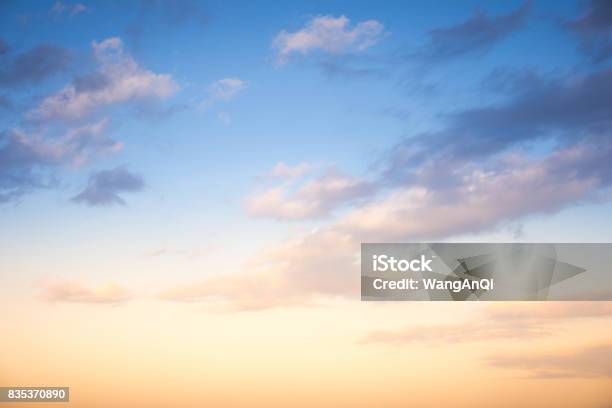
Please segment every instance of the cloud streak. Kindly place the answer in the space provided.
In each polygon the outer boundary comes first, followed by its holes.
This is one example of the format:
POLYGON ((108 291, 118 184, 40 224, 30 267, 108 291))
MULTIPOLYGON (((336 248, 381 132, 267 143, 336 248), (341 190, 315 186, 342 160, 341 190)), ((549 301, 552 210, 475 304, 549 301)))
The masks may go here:
POLYGON ((429 32, 429 41, 415 56, 419 59, 431 63, 438 63, 458 58, 473 53, 484 53, 514 32, 522 28, 526 23, 530 8, 530 2, 526 2, 522 6, 508 14, 493 17, 488 15, 485 11, 478 9, 474 12, 473 16, 459 24, 453 26, 433 29, 429 32))
POLYGON ((612 378, 612 342, 607 344, 591 346, 565 353, 550 353, 530 354, 522 353, 516 356, 510 355, 500 355, 487 357, 484 361, 492 367, 526 372, 529 377, 544 379, 567 378, 612 378))
POLYGON ((123 303, 132 299, 132 297, 127 289, 115 284, 109 284, 97 287, 86 287, 77 282, 65 281, 55 281, 53 282, 48 282, 38 285, 39 292, 38 295, 42 300, 53 303, 73 303, 96 304, 108 304, 115 305, 123 303))

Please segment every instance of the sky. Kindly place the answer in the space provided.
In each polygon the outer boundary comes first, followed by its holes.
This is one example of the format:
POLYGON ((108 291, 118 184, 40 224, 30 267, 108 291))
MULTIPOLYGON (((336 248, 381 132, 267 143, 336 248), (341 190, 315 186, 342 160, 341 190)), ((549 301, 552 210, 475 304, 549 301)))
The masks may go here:
POLYGON ((363 242, 612 242, 612 202, 612 7, 608 1, 509 1, 505 2, 231 1, 1 1, 0 15, 0 305, 6 312, 0 326, 0 385, 67 385, 74 407, 325 406, 579 406, 609 408, 612 403, 612 302, 367 303, 359 301, 359 244, 363 242))

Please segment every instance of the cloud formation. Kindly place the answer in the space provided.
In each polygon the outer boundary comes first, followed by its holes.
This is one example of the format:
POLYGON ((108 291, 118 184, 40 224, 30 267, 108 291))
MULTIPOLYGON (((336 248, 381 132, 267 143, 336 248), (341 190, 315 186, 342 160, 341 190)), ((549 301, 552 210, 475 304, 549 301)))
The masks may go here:
MULTIPOLYGON (((102 155, 119 152, 124 144, 109 137, 110 117, 111 112, 100 112, 105 108, 117 107, 127 103, 145 103, 166 98, 177 90, 178 86, 169 75, 154 73, 143 68, 124 51, 121 39, 113 37, 100 42, 92 42, 92 50, 99 67, 96 71, 76 77, 60 91, 44 98, 40 104, 28 112, 22 123, 26 130, 15 128, 0 133, 0 203, 14 200, 31 191, 56 184, 55 172, 62 167, 76 169, 102 155)), ((45 64, 49 49, 40 47, 15 57, 11 63, 0 69, 6 80, 10 77, 12 83, 42 80, 46 73, 62 65, 45 64), (28 68, 19 69, 19 74, 8 74, 24 63, 28 68)), ((96 188, 95 177, 91 185, 74 199, 92 205, 124 202, 113 188, 96 188)), ((0 102, 7 102, 6 108, 11 108, 9 100, 0 95, 0 102)), ((124 189, 137 188, 124 185, 124 189)))
POLYGON ((90 176, 87 187, 80 193, 71 199, 75 202, 86 204, 90 206, 106 206, 118 204, 125 205, 125 201, 119 194, 137 192, 143 190, 145 186, 143 178, 139 175, 129 172, 125 167, 116 167, 115 169, 99 171, 90 176))
MULTIPOLYGON (((543 158, 529 159, 515 156, 505 157, 491 171, 484 171, 478 167, 460 168, 457 177, 459 184, 445 185, 406 185, 381 194, 367 203, 348 210, 338 219, 329 224, 289 240, 257 256, 238 273, 221 276, 197 284, 171 289, 164 297, 174 300, 219 302, 231 308, 245 308, 258 309, 282 305, 311 304, 326 296, 357 297, 359 293, 359 271, 358 258, 360 242, 398 242, 407 241, 422 242, 489 230, 506 221, 533 214, 551 213, 578 202, 596 199, 599 191, 610 184, 610 167, 604 158, 612 156, 612 142, 605 145, 584 143, 558 150, 543 158)), ((273 205, 254 207, 269 216, 284 219, 317 213, 310 207, 302 207, 299 198, 309 197, 305 202, 311 201, 308 194, 298 194, 299 188, 292 195, 264 202, 273 205)), ((318 192, 313 197, 325 190, 314 188, 305 190, 318 192)), ((331 203, 338 199, 332 195, 331 203)))
MULTIPOLYGON (((453 163, 455 167, 470 161, 481 161, 512 148, 523 147, 543 139, 554 140, 568 144, 584 139, 590 139, 595 149, 600 142, 604 149, 609 145, 609 135, 612 129, 612 68, 584 75, 556 78, 530 77, 529 81, 519 80, 513 86, 514 94, 508 101, 497 106, 488 106, 461 111, 447 115, 444 128, 439 131, 409 137, 389 149, 389 153, 383 160, 388 164, 387 177, 404 182, 420 173, 422 178, 426 176, 435 177, 435 171, 443 170, 435 162, 453 163)), ((448 171, 437 172, 438 178, 449 177, 448 171)), ((603 163, 598 164, 604 169, 603 163)))
POLYGON ((7 87, 15 87, 19 86, 39 83, 51 76, 67 69, 71 60, 71 55, 65 48, 51 45, 40 45, 29 50, 12 56, 10 55, 8 45, 0 38, 0 86, 7 87))
POLYGON ((317 177, 307 179, 297 178, 307 172, 306 166, 291 168, 279 162, 269 173, 273 175, 285 178, 286 182, 257 192, 246 199, 245 203, 248 213, 254 217, 266 217, 281 220, 294 220, 325 217, 334 210, 347 204, 372 195, 375 191, 375 186, 370 182, 353 177, 343 173, 333 166, 317 177))
POLYGON ((0 132, 0 203, 15 199, 32 190, 49 186, 53 184, 53 178, 50 174, 51 170, 63 165, 67 165, 77 168, 88 161, 90 157, 106 153, 113 153, 122 149, 122 144, 108 137, 106 131, 108 123, 107 118, 100 121, 69 129, 57 137, 49 137, 43 133, 28 134, 19 129, 8 131, 0 132))
POLYGON ((566 27, 577 34, 579 38, 581 50, 595 63, 600 63, 605 61, 612 56, 612 4, 606 0, 591 0, 589 1, 580 2, 584 8, 582 15, 565 23, 566 27))
POLYGON ((415 56, 428 62, 443 62, 473 53, 483 53, 525 25, 530 9, 530 2, 527 2, 516 10, 504 15, 492 17, 482 10, 477 8, 472 17, 454 26, 432 29, 429 33, 429 42, 415 56))
POLYGON ((281 64, 286 62, 292 55, 307 55, 317 51, 329 54, 343 54, 361 52, 377 43, 381 38, 384 32, 384 25, 375 20, 368 20, 357 23, 354 27, 350 27, 350 21, 346 16, 335 17, 327 15, 314 17, 308 21, 304 28, 294 32, 282 31, 274 38, 272 46, 277 52, 277 61, 281 64))
POLYGON ((125 102, 155 100, 164 99, 175 93, 179 87, 169 74, 157 74, 143 68, 129 55, 124 52, 122 40, 116 36, 100 42, 92 42, 92 48, 100 68, 93 73, 76 79, 54 94, 47 97, 34 109, 29 113, 29 117, 34 120, 45 121, 60 119, 65 120, 75 120, 84 118, 93 112, 103 107, 125 102))
POLYGON ((120 304, 133 298, 127 289, 115 284, 109 284, 97 287, 86 287, 77 282, 63 281, 55 281, 53 282, 48 282, 38 285, 39 293, 39 297, 46 301, 56 303, 76 303, 99 304, 120 304))
POLYGON ((225 302, 236 307, 266 308, 282 304, 309 304, 324 296, 358 296, 357 286, 352 285, 351 276, 358 275, 357 256, 360 242, 430 241, 471 233, 485 232, 525 217, 541 214, 551 214, 573 205, 608 199, 612 180, 612 167, 609 163, 612 156, 612 99, 612 70, 605 69, 587 74, 562 77, 510 76, 505 101, 497 105, 472 108, 447 115, 441 130, 408 138, 395 145, 378 159, 380 174, 367 181, 338 172, 311 177, 286 165, 277 165, 273 173, 286 176, 276 185, 262 189, 246 199, 246 208, 251 215, 286 220, 300 220, 332 215, 339 209, 344 209, 336 220, 267 251, 256 271, 245 271, 235 275, 215 278, 214 284, 205 283, 186 289, 177 289, 175 300, 183 298, 225 302), (533 144, 546 140, 549 147, 531 155, 533 144), (254 290, 254 282, 269 289, 254 290), (325 268, 326 261, 334 267, 325 268))

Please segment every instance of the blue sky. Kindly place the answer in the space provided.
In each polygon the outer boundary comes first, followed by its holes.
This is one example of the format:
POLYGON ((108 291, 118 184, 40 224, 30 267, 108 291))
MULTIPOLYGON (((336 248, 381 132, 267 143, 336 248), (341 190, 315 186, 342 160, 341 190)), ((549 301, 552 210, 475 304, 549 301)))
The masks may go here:
POLYGON ((254 257, 319 234, 346 234, 352 242, 372 240, 609 240, 609 122, 612 118, 605 92, 610 77, 607 55, 610 32, 603 2, 384 2, 167 2, 7 2, 3 2, 0 20, 1 151, 0 186, 0 243, 10 254, 2 262, 29 270, 24 282, 47 277, 48 268, 57 279, 137 282, 140 275, 116 263, 142 264, 148 253, 206 253, 206 261, 192 255, 181 267, 158 267, 159 279, 168 282, 206 279, 205 262, 219 262, 223 254, 242 253, 227 270, 244 272, 254 257), (74 251, 97 260, 66 268, 74 251), (425 215, 441 225, 419 225, 425 215), (33 251, 42 255, 36 262, 28 258, 33 251), (139 83, 128 91, 127 80, 139 83))

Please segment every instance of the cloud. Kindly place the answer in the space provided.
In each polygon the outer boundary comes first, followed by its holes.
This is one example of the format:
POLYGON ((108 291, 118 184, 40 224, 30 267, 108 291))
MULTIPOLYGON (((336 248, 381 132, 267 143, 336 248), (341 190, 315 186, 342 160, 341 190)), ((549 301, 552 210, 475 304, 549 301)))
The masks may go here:
POLYGON ((56 1, 51 8, 50 12, 56 17, 60 17, 66 12, 72 17, 76 16, 89 10, 90 9, 81 3, 77 3, 73 5, 68 5, 59 1, 56 1))
POLYGON ((285 63, 292 55, 306 55, 318 51, 329 54, 343 54, 361 52, 377 43, 384 33, 384 26, 376 20, 368 20, 357 23, 354 27, 350 28, 350 21, 347 17, 317 16, 308 21, 305 27, 295 32, 288 32, 284 30, 277 34, 273 41, 273 48, 277 50, 277 59, 278 63, 285 63))
POLYGON ((367 334, 359 342, 363 344, 380 344, 403 345, 415 343, 423 343, 435 346, 466 342, 487 342, 493 340, 511 340, 532 339, 555 335, 564 330, 561 324, 571 320, 583 320, 587 318, 612 318, 612 302, 511 302, 511 304, 500 302, 489 306, 478 315, 474 316, 475 321, 470 321, 459 324, 430 326, 413 326, 397 330, 373 331, 367 334))
MULTIPOLYGON (((609 199, 612 175, 609 159, 612 155, 612 99, 612 69, 604 69, 586 74, 558 77, 535 75, 507 75, 502 102, 458 111, 442 117, 440 130, 414 135, 393 146, 376 160, 378 173, 366 180, 341 172, 318 175, 308 172, 292 178, 291 166, 278 166, 277 173, 288 175, 271 186, 264 186, 245 199, 245 207, 252 216, 289 220, 303 220, 326 216, 337 216, 333 221, 280 244, 255 257, 241 270, 188 286, 173 288, 165 295, 174 300, 219 303, 234 309, 257 309, 287 305, 310 305, 322 299, 337 296, 348 298, 358 298, 358 258, 360 242, 429 241, 488 231, 530 216, 554 213, 570 206, 609 199)), ((530 5, 526 5, 504 17, 517 22, 530 5)), ((493 336, 504 327, 477 327, 482 334, 493 336)), ((516 324, 516 320, 508 319, 508 325, 516 324)))
POLYGON ((373 240, 408 240, 423 241, 467 233, 476 233, 491 229, 502 222, 534 214, 553 213, 572 204, 597 200, 599 192, 608 189, 612 180, 612 170, 604 158, 612 154, 612 143, 604 141, 600 143, 583 143, 559 150, 540 160, 528 160, 515 156, 502 158, 497 166, 486 171, 472 165, 453 170, 450 176, 456 179, 456 184, 438 185, 425 177, 424 183, 394 189, 392 193, 378 201, 370 203, 348 214, 341 224, 343 228, 373 240))
POLYGON ((207 97, 204 100, 200 106, 204 109, 208 109, 218 102, 227 102, 232 100, 239 94, 245 90, 247 86, 247 82, 238 78, 225 78, 215 81, 209 85, 207 97))
POLYGON ((62 137, 53 141, 48 141, 41 143, 39 149, 43 149, 46 156, 53 158, 55 163, 60 164, 68 163, 74 167, 79 167, 88 162, 91 156, 97 156, 106 153, 114 153, 120 151, 123 147, 123 143, 115 141, 107 136, 107 130, 109 123, 109 119, 104 118, 99 121, 78 127, 68 128, 62 137))
POLYGON ((566 353, 546 353, 536 354, 522 353, 516 356, 500 355, 491 356, 484 360, 491 367, 525 371, 531 377, 546 379, 551 378, 612 378, 612 343, 592 346, 566 353))
POLYGON ((66 5, 63 3, 59 1, 56 1, 51 8, 50 12, 55 15, 58 16, 62 14, 66 9, 66 5))
POLYGON ((40 167, 45 166, 49 160, 42 153, 24 133, 17 131, 5 131, 0 133, 0 203, 6 202, 19 197, 32 189, 44 187, 50 183, 39 175, 39 171, 40 167))
POLYGON ((338 231, 328 229, 302 235, 267 250, 248 262, 243 271, 216 276, 201 282, 171 287, 158 295, 162 299, 180 302, 205 302, 228 311, 260 310, 278 307, 314 305, 321 299, 338 296, 357 296, 359 285, 358 260, 354 252, 355 244, 351 237, 338 231))
MULTIPOLYGON (((123 149, 124 144, 109 137, 109 112, 100 112, 105 108, 110 108, 126 103, 136 103, 137 107, 168 97, 179 88, 169 75, 154 73, 143 68, 124 52, 121 39, 113 37, 100 42, 92 42, 92 49, 99 68, 93 72, 76 77, 61 90, 43 99, 41 103, 25 115, 27 120, 21 121, 27 131, 17 128, 0 132, 0 202, 12 201, 31 191, 57 184, 55 173, 61 166, 76 169, 102 155, 115 153, 123 149)), ((124 203, 113 189, 95 189, 91 186, 73 199, 79 202, 97 204, 124 203)), ((21 55, 14 59, 13 64, 17 66, 32 58, 21 55)), ((35 76, 23 74, 24 78, 35 80, 35 76)), ((5 74, 11 69, 4 67, 5 74)))
POLYGON ((441 326, 419 326, 390 331, 373 331, 369 333, 360 340, 359 344, 380 344, 403 345, 417 343, 424 343, 429 345, 436 346, 468 342, 489 342, 493 340, 519 340, 545 337, 553 334, 555 330, 531 324, 510 324, 506 322, 498 323, 494 321, 489 322, 469 323, 441 326))
POLYGON ((223 124, 227 126, 231 125, 232 122, 231 115, 226 112, 219 112, 217 115, 217 117, 223 124))
MULTIPOLYGON (((524 89, 524 80, 506 103, 499 106, 472 109, 451 115, 441 132, 405 139, 379 158, 381 174, 367 181, 340 172, 310 177, 291 178, 247 197, 245 205, 251 215, 287 220, 309 219, 332 214, 336 209, 343 209, 338 218, 330 223, 286 242, 256 258, 257 268, 247 265, 246 270, 187 288, 177 288, 173 298, 219 302, 235 308, 264 308, 282 305, 311 304, 323 297, 338 296, 345 297, 358 296, 358 283, 354 286, 351 277, 358 275, 359 242, 427 241, 492 230, 506 223, 539 214, 550 214, 572 205, 609 199, 612 171, 608 158, 612 156, 610 94, 608 87, 612 85, 612 73, 605 70, 580 77, 546 80, 538 77, 528 89, 524 89), (544 138, 554 143, 547 151, 531 155, 530 144, 544 138)), ((276 172, 291 175, 291 170, 279 165, 276 172)))
POLYGON ((598 63, 603 62, 612 56, 612 4, 606 0, 592 0, 579 3, 585 6, 582 15, 574 19, 565 22, 565 26, 570 30, 577 34, 580 40, 580 48, 593 62, 598 63))
POLYGON ((612 302, 590 301, 581 301, 579 302, 547 302, 538 304, 520 303, 513 304, 510 306, 502 304, 490 306, 487 310, 486 314, 490 319, 498 321, 533 321, 538 323, 562 320, 573 319, 595 318, 600 317, 612 317, 612 302))
POLYGON ((313 164, 307 163, 300 163, 294 166, 287 165, 287 164, 281 161, 274 165, 271 170, 259 178, 264 179, 276 179, 293 180, 298 179, 304 176, 314 168, 313 164))
POLYGON ((1 56, 8 53, 8 45, 0 40, 0 77, 0 86, 13 87, 39 83, 51 76, 67 69, 71 59, 70 54, 67 50, 61 47, 50 45, 40 45, 22 53, 17 54, 12 58, 1 56))
POLYGON ((92 74, 76 79, 58 92, 45 98, 38 106, 29 113, 30 119, 46 121, 59 119, 68 120, 82 119, 100 108, 125 102, 155 100, 164 99, 172 95, 178 90, 178 86, 169 74, 157 74, 143 68, 130 56, 124 52, 122 40, 113 36, 99 43, 93 41, 92 48, 100 68, 92 74))
POLYGON ((0 132, 0 203, 13 200, 32 190, 52 186, 54 179, 50 172, 57 167, 67 165, 77 168, 89 161, 92 156, 114 153, 122 149, 123 144, 107 137, 108 118, 100 121, 68 129, 58 137, 51 137, 42 133, 29 134, 19 129, 8 131, 0 132))
MULTIPOLYGON (((346 211, 336 220, 331 223, 287 241, 258 255, 245 266, 243 271, 218 277, 201 283, 172 289, 167 297, 176 300, 219 302, 231 308, 248 308, 257 309, 284 305, 311 304, 325 297, 359 297, 359 273, 358 256, 360 242, 423 242, 464 234, 490 230, 507 221, 534 214, 550 213, 578 202, 596 199, 598 191, 609 185, 611 168, 604 159, 612 154, 612 142, 605 145, 579 144, 556 151, 539 159, 506 158, 493 170, 485 172, 476 167, 462 169, 457 178, 462 182, 458 185, 410 185, 394 188, 388 193, 383 192, 366 203, 346 211)), ((250 209, 261 216, 265 215, 285 219, 294 219, 329 211, 333 204, 346 200, 346 192, 327 194, 326 190, 317 186, 326 182, 315 179, 312 184, 318 187, 305 189, 308 193, 302 193, 301 187, 288 195, 284 189, 279 194, 276 187, 257 198, 250 209)))
POLYGON ((516 10, 508 14, 492 17, 478 8, 472 17, 457 25, 448 27, 432 29, 429 33, 429 41, 416 56, 420 59, 429 62, 442 62, 457 58, 472 53, 484 53, 511 34, 524 26, 528 16, 531 2, 527 2, 516 10))
POLYGON ((210 255, 213 252, 214 248, 210 247, 179 248, 173 247, 168 247, 164 246, 162 247, 146 251, 142 254, 148 257, 176 256, 183 256, 191 258, 206 256, 210 255))
POLYGON ((109 284, 97 287, 86 287, 76 282, 64 281, 57 281, 55 282, 48 282, 38 285, 40 298, 49 302, 101 304, 119 304, 131 300, 132 298, 131 294, 124 288, 115 284, 109 284))
MULTIPOLYGON (((252 195, 244 201, 249 215, 256 217, 267 217, 279 220, 294 220, 323 217, 329 215, 334 209, 371 195, 376 191, 373 183, 344 174, 334 167, 330 167, 322 174, 314 178, 301 182, 295 178, 290 179, 290 183, 265 189, 252 195)), ((293 169, 286 167, 283 163, 279 163, 270 171, 276 175, 295 176, 306 169, 293 169)))
POLYGON ((80 3, 78 3, 73 6, 71 11, 70 14, 71 16, 75 16, 79 14, 83 13, 89 10, 86 6, 80 3))
MULTIPOLYGON (((391 148, 388 155, 382 159, 388 166, 387 177, 402 181, 415 176, 415 171, 425 172, 427 159, 432 170, 443 170, 433 164, 437 162, 450 163, 457 167, 466 162, 483 160, 512 148, 528 146, 536 141, 547 139, 567 143, 591 137, 594 144, 608 145, 609 135, 612 129, 612 68, 586 75, 561 78, 532 78, 528 81, 519 81, 515 86, 514 96, 507 102, 497 106, 489 106, 469 109, 448 115, 444 119, 445 126, 442 130, 409 137, 391 148)), ((448 172, 439 172, 440 177, 446 177, 448 172)))
POLYGON ((106 206, 118 204, 125 205, 125 200, 118 194, 142 191, 145 185, 143 178, 130 172, 125 167, 117 167, 110 170, 99 171, 91 175, 87 187, 83 191, 71 199, 78 203, 84 203, 90 206, 106 206))

